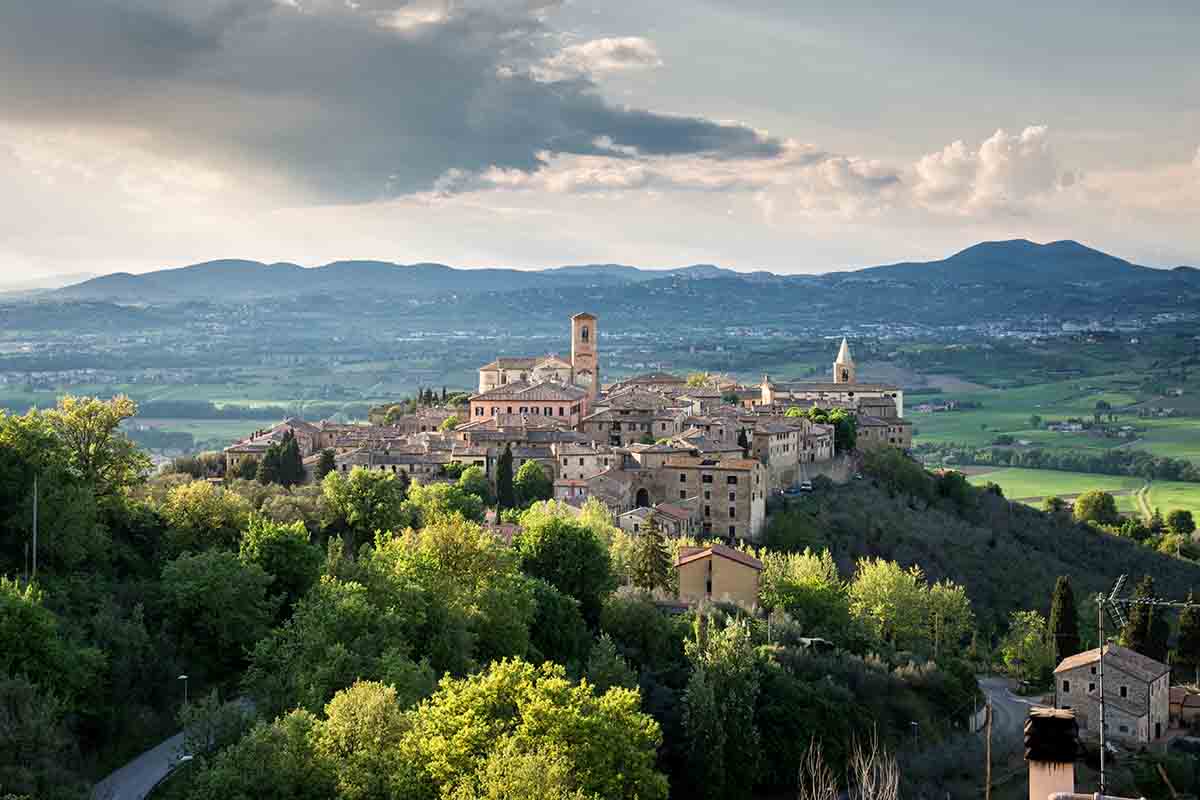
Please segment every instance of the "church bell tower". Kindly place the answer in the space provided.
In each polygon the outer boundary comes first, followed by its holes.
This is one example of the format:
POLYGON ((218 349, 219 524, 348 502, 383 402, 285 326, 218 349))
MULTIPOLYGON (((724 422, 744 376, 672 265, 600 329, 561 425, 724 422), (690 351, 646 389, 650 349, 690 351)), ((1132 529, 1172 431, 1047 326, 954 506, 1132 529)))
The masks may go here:
POLYGON ((572 337, 571 348, 572 383, 587 390, 592 401, 596 400, 600 387, 600 372, 599 368, 597 318, 589 313, 581 313, 573 316, 571 320, 572 337))
POLYGON ((833 382, 836 384, 852 384, 856 382, 855 375, 855 367, 846 338, 843 337, 836 360, 833 365, 833 382))

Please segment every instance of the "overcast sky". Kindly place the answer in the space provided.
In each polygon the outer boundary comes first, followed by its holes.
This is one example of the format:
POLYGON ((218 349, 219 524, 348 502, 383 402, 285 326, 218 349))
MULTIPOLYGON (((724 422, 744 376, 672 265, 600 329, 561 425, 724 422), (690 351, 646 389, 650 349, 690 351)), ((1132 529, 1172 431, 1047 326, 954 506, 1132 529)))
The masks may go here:
POLYGON ((7 282, 50 273, 141 271, 228 256, 314 265, 346 257, 518 268, 614 261, 650 267, 710 263, 741 269, 807 272, 938 257, 987 238, 1071 239, 1156 267, 1200 262, 1200 6, 1193 0, 911 0, 659 0, 23 0, 0 4, 0 278, 7 282))

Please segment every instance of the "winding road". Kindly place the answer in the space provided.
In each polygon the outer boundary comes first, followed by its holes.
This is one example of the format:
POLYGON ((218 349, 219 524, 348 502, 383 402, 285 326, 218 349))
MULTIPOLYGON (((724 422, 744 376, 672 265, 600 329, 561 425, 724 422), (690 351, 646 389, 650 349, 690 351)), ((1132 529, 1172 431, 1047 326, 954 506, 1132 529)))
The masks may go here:
POLYGON ((185 734, 181 732, 163 742, 112 773, 93 787, 92 800, 143 800, 149 793, 178 763, 185 741, 185 734))
POLYGON ((989 676, 977 678, 980 688, 992 703, 993 713, 993 744, 999 744, 1020 746, 1023 740, 1024 725, 1030 707, 1040 704, 1036 701, 1014 695, 1011 690, 1013 684, 1011 680, 1003 677, 989 676))

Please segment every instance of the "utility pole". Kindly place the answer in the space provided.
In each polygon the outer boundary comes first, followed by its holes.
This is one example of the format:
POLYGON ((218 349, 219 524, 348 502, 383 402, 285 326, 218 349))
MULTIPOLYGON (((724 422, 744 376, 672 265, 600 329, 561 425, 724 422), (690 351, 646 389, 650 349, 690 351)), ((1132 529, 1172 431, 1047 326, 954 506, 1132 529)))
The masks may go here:
POLYGON ((31 579, 36 580, 37 570, 38 525, 38 506, 39 502, 38 491, 38 478, 36 472, 33 481, 33 517, 32 540, 32 572, 31 579))
POLYGON ((990 698, 988 698, 985 708, 986 742, 986 773, 985 800, 991 800, 992 780, 991 774, 992 770, 991 745, 992 737, 992 703, 990 698))
MULTIPOLYGON (((1104 659, 1106 642, 1104 632, 1104 597, 1101 593, 1098 602, 1099 675, 1100 717, 1100 739, 1099 782, 1097 800, 1102 800, 1105 789, 1105 763, 1106 729, 1104 673, 1104 659)), ((1122 581, 1118 580, 1118 587, 1122 581)))
POLYGON ((1098 800, 1102 800, 1105 789, 1105 726, 1104 649, 1106 644, 1104 632, 1104 622, 1106 605, 1119 627, 1127 622, 1121 606, 1142 605, 1156 607, 1186 608, 1200 606, 1200 604, 1186 601, 1176 601, 1160 598, 1122 598, 1118 596, 1128 576, 1121 574, 1107 597, 1101 592, 1097 597, 1098 610, 1099 666, 1100 723, 1100 767, 1098 800))

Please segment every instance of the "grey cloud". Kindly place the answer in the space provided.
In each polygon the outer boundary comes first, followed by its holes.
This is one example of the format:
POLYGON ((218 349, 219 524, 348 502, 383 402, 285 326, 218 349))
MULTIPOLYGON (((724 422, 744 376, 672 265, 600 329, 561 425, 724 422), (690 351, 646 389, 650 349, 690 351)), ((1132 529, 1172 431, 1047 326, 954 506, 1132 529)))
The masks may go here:
POLYGON ((622 108, 606 102, 588 77, 549 83, 535 80, 530 67, 551 54, 557 38, 544 20, 555 1, 362 0, 357 4, 317 0, 39 0, 0 6, 0 115, 5 121, 133 128, 149 132, 153 148, 166 154, 231 168, 250 167, 285 176, 318 201, 358 202, 426 190, 449 171, 475 172, 490 167, 537 170, 539 151, 596 154, 598 137, 645 155, 701 155, 719 159, 771 157, 780 153, 780 143, 743 125, 622 108))

